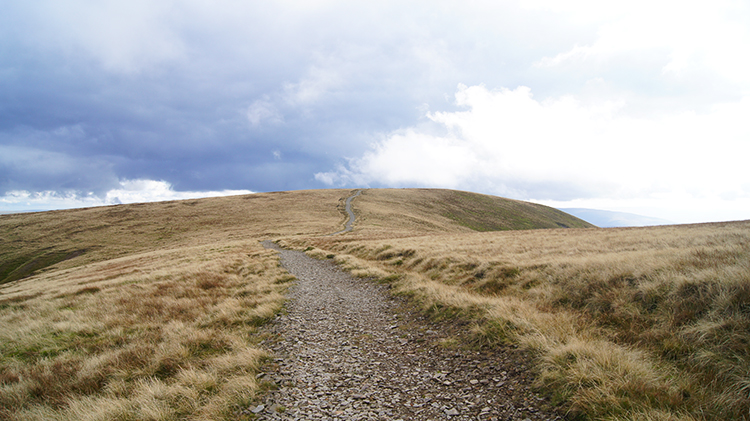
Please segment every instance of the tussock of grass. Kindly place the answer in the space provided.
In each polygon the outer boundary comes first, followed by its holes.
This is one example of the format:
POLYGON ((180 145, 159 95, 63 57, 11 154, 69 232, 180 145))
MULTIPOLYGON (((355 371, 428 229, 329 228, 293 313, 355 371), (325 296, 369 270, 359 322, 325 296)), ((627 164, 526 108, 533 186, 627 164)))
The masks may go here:
POLYGON ((249 402, 256 392, 255 373, 265 353, 252 345, 250 336, 256 327, 280 310, 284 285, 275 281, 284 276, 272 253, 264 250, 256 243, 226 243, 221 251, 200 247, 146 253, 89 265, 61 273, 53 272, 27 280, 18 290, 39 291, 34 295, 3 294, 4 307, 0 314, 0 419, 177 419, 187 417, 198 419, 216 419, 231 415, 234 406, 249 402), (43 292, 53 285, 55 290, 43 292))

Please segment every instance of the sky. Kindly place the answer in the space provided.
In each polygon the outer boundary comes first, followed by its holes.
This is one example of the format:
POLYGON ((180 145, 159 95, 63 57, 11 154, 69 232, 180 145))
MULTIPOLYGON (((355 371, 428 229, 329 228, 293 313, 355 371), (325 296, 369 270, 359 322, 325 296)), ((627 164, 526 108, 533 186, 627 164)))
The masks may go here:
POLYGON ((536 202, 560 208, 588 208, 635 213, 680 223, 750 219, 750 4, 746 1, 439 1, 197 1, 30 0, 4 3, 0 21, 0 211, 42 210, 271 191, 328 188, 433 187, 465 190, 536 202))

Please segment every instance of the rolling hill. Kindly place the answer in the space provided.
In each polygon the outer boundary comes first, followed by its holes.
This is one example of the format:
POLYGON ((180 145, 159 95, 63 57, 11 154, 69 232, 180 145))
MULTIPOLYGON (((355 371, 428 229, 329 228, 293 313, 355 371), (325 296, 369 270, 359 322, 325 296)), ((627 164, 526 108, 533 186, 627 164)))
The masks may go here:
MULTIPOLYGON (((230 197, 123 205, 0 216, 0 284, 16 280, 53 265, 62 268, 138 252, 232 240, 261 240, 274 237, 323 235, 336 231, 343 223, 343 200, 350 190, 318 190, 264 193, 230 197)), ((367 190, 358 201, 358 212, 363 216, 357 221, 360 233, 374 231, 387 236, 440 233, 570 227, 593 227, 586 222, 549 207, 530 203, 471 193, 446 190, 412 189, 390 190, 367 190)))

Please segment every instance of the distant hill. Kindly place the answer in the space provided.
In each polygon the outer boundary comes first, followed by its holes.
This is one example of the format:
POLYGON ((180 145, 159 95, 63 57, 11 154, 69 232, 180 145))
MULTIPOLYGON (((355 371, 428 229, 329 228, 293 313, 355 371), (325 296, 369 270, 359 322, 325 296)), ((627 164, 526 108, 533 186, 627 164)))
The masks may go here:
POLYGON ((351 191, 342 189, 267 193, 161 202, 142 203, 29 213, 0 215, 0 285, 53 267, 64 268, 150 251, 213 243, 220 244, 243 239, 260 240, 303 233, 307 235, 321 235, 335 231, 343 217, 336 205, 351 191))
POLYGON ((413 232, 435 233, 440 232, 494 231, 559 228, 587 228, 594 227, 590 223, 556 209, 542 205, 499 197, 469 192, 443 189, 367 189, 355 202, 356 207, 365 215, 360 228, 367 230, 376 227, 390 231, 402 227, 413 232))
MULTIPOLYGON (((354 190, 339 189, 260 193, 238 196, 120 205, 68 210, 0 215, 0 284, 19 279, 53 266, 70 267, 134 253, 214 242, 221 243, 230 239, 264 239, 291 236, 318 236, 339 231, 347 218, 343 208, 344 201, 354 190)), ((556 209, 537 204, 460 191, 433 189, 366 189, 352 204, 357 217, 352 235, 360 234, 401 237, 427 234, 550 228, 585 228, 593 225, 556 209)))
POLYGON ((629 213, 580 208, 560 208, 561 211, 568 213, 602 228, 613 227, 632 227, 647 226, 670 225, 675 223, 664 219, 629 213))
POLYGON ((554 208, 538 204, 475 193, 456 191, 446 191, 445 207, 444 214, 462 225, 477 231, 521 230, 530 229, 566 228, 590 228, 594 226, 584 220, 554 208))

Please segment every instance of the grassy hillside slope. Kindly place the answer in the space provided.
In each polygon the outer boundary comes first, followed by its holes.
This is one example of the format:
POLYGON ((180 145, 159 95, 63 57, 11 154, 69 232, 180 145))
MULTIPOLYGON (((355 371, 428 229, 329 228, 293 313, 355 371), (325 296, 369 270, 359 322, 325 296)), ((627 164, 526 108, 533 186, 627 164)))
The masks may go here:
POLYGON ((474 323, 471 340, 485 347, 510 342, 523 345, 537 356, 540 386, 549 391, 571 414, 584 419, 630 420, 675 420, 750 419, 750 221, 638 228, 515 231, 437 234, 388 239, 366 227, 355 226, 355 236, 309 239, 298 245, 315 248, 309 252, 322 257, 331 256, 358 276, 379 278, 393 283, 396 292, 414 298, 428 314, 438 317, 459 317, 474 323))
POLYGON ((429 234, 552 228, 591 228, 593 225, 553 208, 531 203, 480 194, 452 190, 434 189, 367 189, 355 201, 354 209, 357 216, 357 229, 352 235, 366 237, 370 236, 393 237, 429 234))
MULTIPOLYGON (((299 235, 312 236, 328 234, 344 223, 343 198, 349 195, 350 190, 318 190, 312 191, 278 192, 229 197, 113 206, 0 216, 0 284, 17 280, 50 266, 63 268, 144 251, 236 240, 256 239, 299 235)), ((357 201, 358 223, 364 230, 391 237, 419 233, 439 233, 568 227, 592 227, 588 223, 552 208, 530 203, 465 192, 431 189, 367 189, 357 201)))
POLYGON ((0 216, 0 284, 25 277, 34 272, 53 265, 57 268, 65 268, 141 252, 230 241, 253 241, 278 236, 326 234, 342 224, 344 217, 337 208, 342 197, 349 195, 349 190, 303 191, 265 193, 228 197, 112 206, 0 216))
POLYGON ((289 275, 278 266, 276 255, 260 246, 259 241, 277 236, 318 235, 336 230, 345 220, 338 208, 349 190, 289 192, 0 216, 0 418, 21 420, 238 419, 236 409, 245 408, 264 385, 254 377, 265 354, 258 346, 257 328, 281 309, 289 275))

